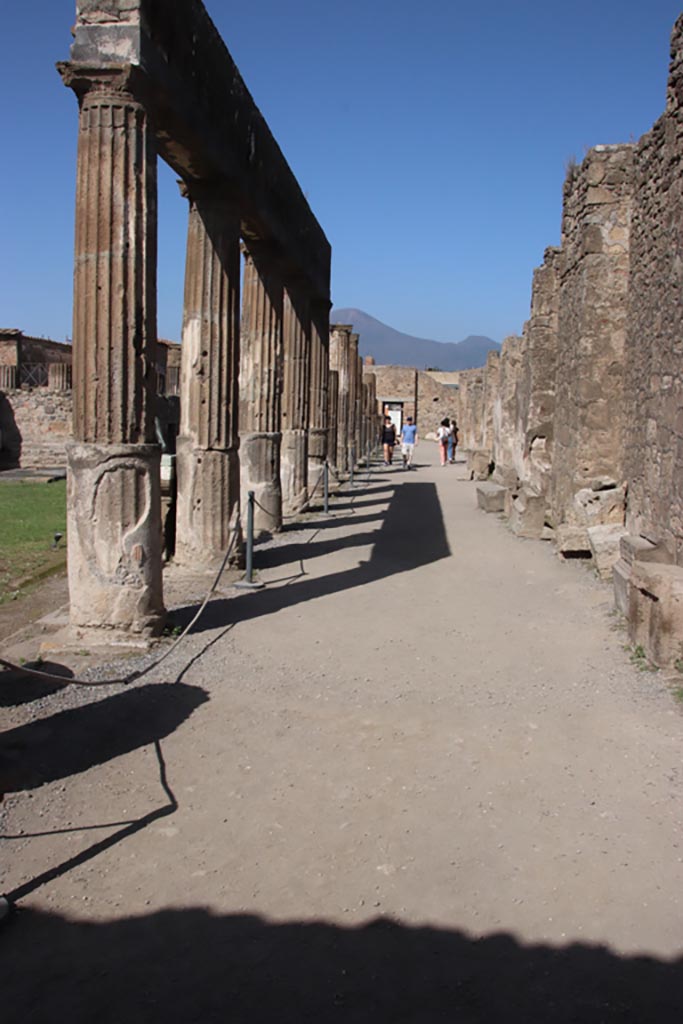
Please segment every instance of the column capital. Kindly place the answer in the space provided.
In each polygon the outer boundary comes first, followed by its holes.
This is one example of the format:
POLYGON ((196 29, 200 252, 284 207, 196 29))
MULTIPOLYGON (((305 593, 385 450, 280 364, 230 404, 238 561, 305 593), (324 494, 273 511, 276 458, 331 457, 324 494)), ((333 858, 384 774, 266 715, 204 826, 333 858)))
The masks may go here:
POLYGON ((56 66, 64 84, 73 90, 81 105, 85 101, 95 102, 99 101, 106 102, 117 101, 136 102, 141 105, 145 105, 149 89, 149 85, 146 74, 139 66, 125 63, 105 66, 66 61, 58 62, 56 66))

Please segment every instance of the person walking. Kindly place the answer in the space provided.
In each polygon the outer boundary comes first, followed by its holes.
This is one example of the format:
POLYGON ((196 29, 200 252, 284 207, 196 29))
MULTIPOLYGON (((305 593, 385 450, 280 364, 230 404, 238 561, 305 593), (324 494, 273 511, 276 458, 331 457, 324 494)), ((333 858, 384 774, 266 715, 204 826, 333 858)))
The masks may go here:
POLYGON ((444 418, 441 422, 437 431, 437 439, 439 443, 440 461, 441 466, 447 465, 448 461, 448 454, 449 440, 451 433, 450 422, 448 418, 444 418))
POLYGON ((402 454, 403 465, 405 469, 411 469, 413 457, 414 449, 418 441, 417 428, 411 417, 407 417, 406 423, 403 427, 401 432, 402 454))
POLYGON ((448 460, 450 464, 455 464, 456 460, 456 452, 459 439, 459 433, 457 424, 455 420, 451 420, 450 425, 451 431, 451 435, 449 439, 448 454, 448 460))
POLYGON ((382 440, 384 456, 384 466, 392 465, 393 457, 393 452, 396 442, 396 429, 390 417, 386 416, 384 422, 382 433, 382 440))

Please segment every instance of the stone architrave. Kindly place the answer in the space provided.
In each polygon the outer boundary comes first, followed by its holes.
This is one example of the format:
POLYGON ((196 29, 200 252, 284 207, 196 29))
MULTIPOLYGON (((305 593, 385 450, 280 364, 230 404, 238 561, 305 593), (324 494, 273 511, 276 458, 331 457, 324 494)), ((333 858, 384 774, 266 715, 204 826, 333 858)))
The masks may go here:
POLYGON ((330 329, 330 368, 338 373, 338 395, 336 425, 336 467, 339 473, 346 473, 349 467, 348 456, 348 442, 350 415, 351 335, 352 329, 351 325, 339 324, 331 324, 330 329))
POLYGON ((310 300, 302 284, 288 282, 285 287, 283 311, 283 342, 284 364, 282 404, 282 440, 280 469, 284 512, 295 513, 304 506, 308 497, 308 443, 311 337, 310 300))
POLYGON ((310 413, 308 450, 308 484, 309 496, 321 490, 323 469, 328 452, 328 429, 329 341, 329 302, 316 301, 311 303, 310 413))
POLYGON ((244 262, 239 384, 240 402, 240 453, 242 502, 246 501, 249 490, 255 493, 254 526, 256 535, 279 530, 282 524, 282 491, 280 478, 281 424, 283 286, 281 274, 272 250, 260 244, 251 242, 244 246, 244 262))
POLYGON ((239 359, 240 222, 238 204, 210 185, 195 183, 183 189, 189 201, 189 209, 182 342, 180 430, 177 445, 177 531, 175 560, 180 564, 210 569, 221 562, 230 542, 239 495, 238 379, 239 359))
POLYGON ((145 635, 160 633, 164 622, 161 563, 160 452, 154 441, 153 403, 156 332, 156 151, 145 106, 138 97, 139 73, 133 67, 89 68, 81 64, 59 64, 63 81, 76 92, 80 106, 77 169, 73 337, 74 443, 68 450, 67 523, 71 626, 145 635))

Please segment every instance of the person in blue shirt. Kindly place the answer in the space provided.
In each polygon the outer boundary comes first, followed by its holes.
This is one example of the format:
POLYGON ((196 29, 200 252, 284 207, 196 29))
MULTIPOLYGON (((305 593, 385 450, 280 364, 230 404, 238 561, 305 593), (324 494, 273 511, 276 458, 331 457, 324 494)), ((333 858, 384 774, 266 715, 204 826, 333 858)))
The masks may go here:
POLYGON ((417 428, 411 417, 407 417, 406 423, 404 425, 401 432, 402 454, 403 464, 404 468, 408 469, 412 468, 412 461, 415 446, 418 442, 417 428))

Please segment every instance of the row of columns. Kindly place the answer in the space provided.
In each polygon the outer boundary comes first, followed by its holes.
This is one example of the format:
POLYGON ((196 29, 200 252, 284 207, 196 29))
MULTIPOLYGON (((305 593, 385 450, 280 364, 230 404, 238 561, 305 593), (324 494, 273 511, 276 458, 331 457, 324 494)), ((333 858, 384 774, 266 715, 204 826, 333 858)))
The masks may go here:
MULTIPOLYGON (((241 492, 255 491, 257 532, 279 530, 283 515, 300 509, 318 487, 327 458, 341 474, 349 470, 353 449, 359 456, 369 438, 370 397, 362 376, 357 337, 345 324, 334 327, 330 346, 329 303, 288 267, 282 253, 263 240, 244 239, 239 202, 220 184, 191 181, 180 185, 189 206, 182 335, 181 418, 177 447, 177 563, 210 569, 224 557, 237 516, 241 492)), ((133 69, 79 69, 79 65, 61 65, 62 78, 76 91, 80 102, 74 306, 74 444, 69 451, 68 532, 72 625, 150 634, 160 631, 165 615, 162 596, 159 447, 154 443, 154 351, 156 339, 156 149, 144 105, 137 97, 133 69)))

